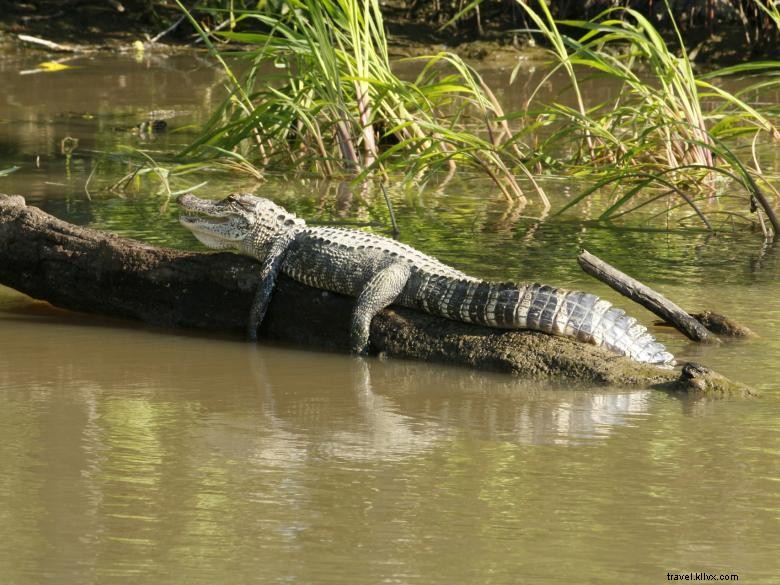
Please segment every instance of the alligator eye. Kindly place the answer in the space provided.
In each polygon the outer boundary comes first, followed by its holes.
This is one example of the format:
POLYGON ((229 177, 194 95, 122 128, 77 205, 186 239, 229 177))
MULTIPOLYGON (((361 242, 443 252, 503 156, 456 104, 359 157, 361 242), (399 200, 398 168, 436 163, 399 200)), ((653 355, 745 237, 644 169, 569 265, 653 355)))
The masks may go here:
POLYGON ((288 219, 284 221, 284 224, 288 226, 292 225, 295 223, 293 219, 288 219))

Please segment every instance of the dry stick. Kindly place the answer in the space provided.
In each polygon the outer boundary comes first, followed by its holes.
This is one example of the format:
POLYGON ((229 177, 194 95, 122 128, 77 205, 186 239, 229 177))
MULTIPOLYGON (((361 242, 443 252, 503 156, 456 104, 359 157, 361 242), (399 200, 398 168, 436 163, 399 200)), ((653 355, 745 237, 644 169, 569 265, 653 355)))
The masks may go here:
POLYGON ((389 214, 392 228, 393 237, 397 237, 401 234, 397 223, 392 202, 387 191, 384 181, 380 179, 380 185, 389 214))
POLYGON ((671 323, 680 331, 692 340, 708 343, 717 343, 721 341, 684 310, 657 292, 586 251, 582 250, 578 257, 578 261, 582 269, 589 274, 605 283, 625 296, 638 303, 665 320, 671 323))
MULTIPOLYGON (((150 39, 150 43, 156 43, 163 37, 174 30, 186 19, 186 15, 182 15, 182 16, 166 29, 150 39)), ((191 12, 194 7, 192 7, 188 10, 191 12)))
POLYGON ((21 41, 39 45, 53 51, 73 53, 76 52, 83 52, 88 51, 91 49, 74 45, 65 45, 46 40, 41 38, 23 34, 20 34, 16 37, 21 41))

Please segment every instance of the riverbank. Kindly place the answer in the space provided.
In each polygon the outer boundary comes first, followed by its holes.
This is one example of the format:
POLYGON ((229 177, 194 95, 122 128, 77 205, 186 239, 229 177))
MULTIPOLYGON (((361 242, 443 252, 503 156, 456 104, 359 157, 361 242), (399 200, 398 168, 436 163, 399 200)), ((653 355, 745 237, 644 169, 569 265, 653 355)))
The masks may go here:
MULTIPOLYGON (((148 0, 119 0, 82 2, 45 0, 33 2, 15 2, 0 0, 0 44, 14 45, 20 42, 17 35, 29 35, 56 42, 112 49, 131 44, 136 41, 188 46, 198 38, 195 32, 173 3, 148 0)), ((485 1, 480 12, 473 12, 453 21, 456 11, 435 10, 432 2, 394 0, 383 3, 383 15, 392 46, 400 54, 415 54, 444 47, 470 59, 492 60, 499 54, 527 50, 541 42, 522 30, 531 28, 514 4, 508 9, 502 2, 485 1)), ((675 14, 683 31, 688 53, 698 63, 727 64, 780 57, 780 43, 776 42, 778 34, 755 16, 753 20, 721 6, 722 14, 702 14, 682 10, 675 14)), ((669 41, 674 38, 674 30, 671 20, 663 14, 647 14, 669 41)), ((595 16, 594 7, 575 10, 557 7, 560 18, 589 18, 595 16)), ((220 26, 213 13, 201 12, 199 16, 210 27, 220 26)))

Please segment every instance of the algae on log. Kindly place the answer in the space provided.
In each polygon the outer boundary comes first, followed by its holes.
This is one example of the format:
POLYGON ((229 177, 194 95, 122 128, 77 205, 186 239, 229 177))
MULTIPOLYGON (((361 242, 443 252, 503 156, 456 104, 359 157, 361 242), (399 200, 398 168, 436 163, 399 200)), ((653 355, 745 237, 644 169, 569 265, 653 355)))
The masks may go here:
MULTIPOLYGON (((63 222, 36 208, 25 206, 23 198, 0 196, 0 283, 64 309, 134 319, 161 326, 194 328, 243 335, 259 273, 257 261, 231 253, 200 253, 161 248, 63 222)), ((713 395, 750 395, 753 391, 701 367, 689 368, 688 375, 635 362, 587 344, 532 331, 505 331, 461 323, 403 308, 384 310, 371 324, 372 347, 388 356, 457 364, 537 378, 556 378, 589 383, 643 386, 713 395)), ((312 288, 281 275, 267 314, 259 332, 260 337, 329 350, 347 351, 349 347, 349 321, 354 299, 312 288)))

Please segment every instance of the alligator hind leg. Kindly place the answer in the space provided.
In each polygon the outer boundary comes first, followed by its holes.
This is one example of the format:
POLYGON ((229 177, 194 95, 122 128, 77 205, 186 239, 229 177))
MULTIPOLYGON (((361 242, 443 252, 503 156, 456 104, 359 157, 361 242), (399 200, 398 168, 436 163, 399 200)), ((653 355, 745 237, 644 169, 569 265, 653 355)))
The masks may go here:
POLYGON ((402 291, 411 273, 411 267, 406 263, 396 263, 383 268, 372 277, 361 292, 359 296, 352 315, 350 332, 351 340, 351 350, 356 353, 364 353, 367 349, 369 338, 370 325, 373 318, 377 313, 392 303, 402 291))

